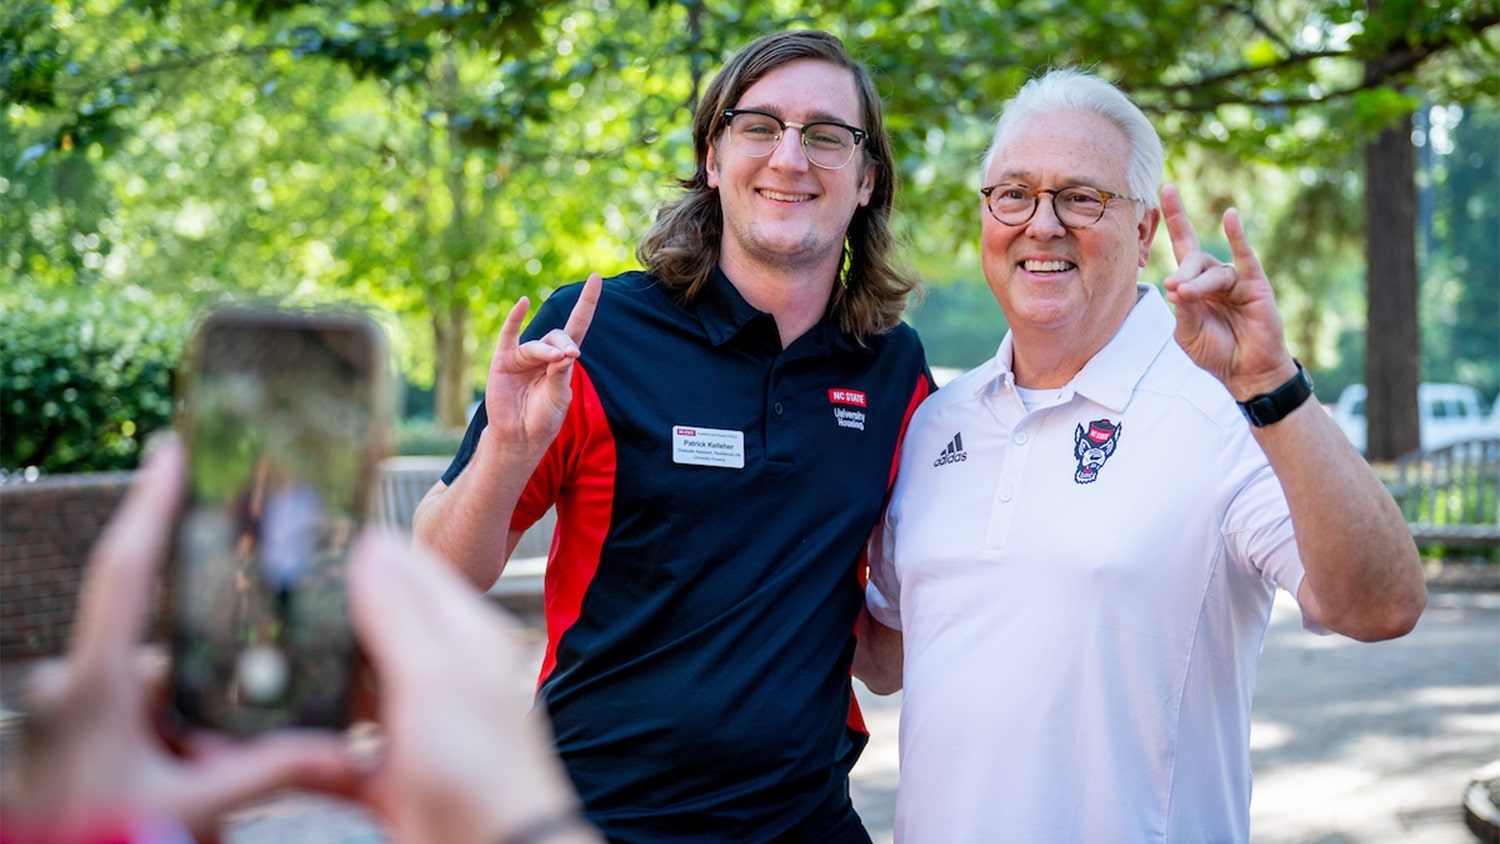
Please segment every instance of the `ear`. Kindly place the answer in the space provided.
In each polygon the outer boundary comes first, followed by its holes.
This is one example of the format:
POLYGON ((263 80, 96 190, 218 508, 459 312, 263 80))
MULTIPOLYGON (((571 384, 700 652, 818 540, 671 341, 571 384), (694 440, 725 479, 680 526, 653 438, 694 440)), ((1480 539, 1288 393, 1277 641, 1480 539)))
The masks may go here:
POLYGON ((715 189, 719 188, 718 167, 719 152, 717 144, 710 143, 706 158, 706 177, 708 186, 715 189))
POLYGON ((872 196, 875 183, 876 173, 876 168, 874 164, 866 163, 863 169, 858 201, 858 205, 861 207, 867 206, 872 196))
POLYGON ((1161 219, 1161 210, 1157 208, 1149 208, 1137 224, 1138 234, 1138 268, 1145 268, 1149 259, 1154 236, 1161 219))

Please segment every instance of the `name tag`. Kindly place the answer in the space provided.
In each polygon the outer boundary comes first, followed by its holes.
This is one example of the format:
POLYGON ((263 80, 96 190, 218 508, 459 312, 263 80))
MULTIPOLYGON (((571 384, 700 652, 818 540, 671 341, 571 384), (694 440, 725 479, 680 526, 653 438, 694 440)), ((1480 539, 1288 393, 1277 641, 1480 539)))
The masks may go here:
POLYGON ((742 431, 705 428, 681 425, 677 425, 672 428, 673 462, 682 465, 693 465, 740 469, 744 467, 744 440, 742 431))

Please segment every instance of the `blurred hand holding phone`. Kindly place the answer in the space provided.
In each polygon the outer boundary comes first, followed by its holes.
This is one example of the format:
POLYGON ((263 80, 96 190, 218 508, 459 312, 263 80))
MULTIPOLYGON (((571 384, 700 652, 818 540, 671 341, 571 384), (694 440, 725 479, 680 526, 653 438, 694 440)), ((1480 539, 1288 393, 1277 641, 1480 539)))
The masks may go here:
POLYGON ((382 679, 378 718, 382 735, 380 759, 372 768, 367 754, 352 755, 345 735, 325 730, 274 730, 242 741, 196 732, 169 744, 151 722, 160 660, 137 649, 147 621, 156 572, 181 507, 186 479, 186 453, 177 437, 158 439, 92 550, 67 656, 29 672, 23 714, 0 776, 0 838, 8 844, 59 844, 65 842, 219 840, 234 811, 293 788, 360 800, 377 814, 394 842, 472 844, 528 840, 597 844, 601 839, 578 813, 578 798, 552 748, 545 714, 531 714, 532 690, 520 660, 512 623, 480 596, 445 562, 392 531, 365 530, 350 556, 349 591, 356 629, 382 679))
POLYGON ((193 336, 181 382, 179 427, 189 450, 189 485, 169 571, 172 663, 172 711, 178 727, 204 727, 244 736, 286 726, 341 728, 349 723, 352 694, 362 661, 350 620, 346 587, 347 555, 367 511, 376 465, 388 452, 392 381, 383 333, 369 317, 351 313, 231 308, 208 315, 193 336))

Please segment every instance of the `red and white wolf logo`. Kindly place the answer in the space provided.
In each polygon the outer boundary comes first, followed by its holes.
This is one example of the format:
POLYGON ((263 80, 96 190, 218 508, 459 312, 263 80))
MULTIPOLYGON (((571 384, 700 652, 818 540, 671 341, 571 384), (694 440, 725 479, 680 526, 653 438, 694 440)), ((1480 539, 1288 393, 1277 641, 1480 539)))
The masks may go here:
POLYGON ((1115 450, 1122 426, 1105 419, 1090 422, 1087 431, 1081 423, 1076 428, 1074 454, 1079 463, 1074 480, 1080 484, 1092 483, 1097 479, 1098 473, 1108 458, 1115 450))

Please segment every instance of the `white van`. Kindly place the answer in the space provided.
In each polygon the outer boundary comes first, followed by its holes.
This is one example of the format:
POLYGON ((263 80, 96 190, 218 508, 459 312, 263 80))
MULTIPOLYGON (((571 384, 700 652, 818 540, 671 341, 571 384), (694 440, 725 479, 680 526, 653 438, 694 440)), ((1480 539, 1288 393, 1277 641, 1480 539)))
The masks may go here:
MULTIPOLYGON (((1421 449, 1430 449, 1467 439, 1498 435, 1485 415, 1480 394, 1475 388, 1466 385, 1443 383, 1425 383, 1418 386, 1418 400, 1421 449)), ((1367 388, 1362 384, 1354 384, 1344 388, 1331 412, 1336 422, 1359 451, 1366 452, 1367 426, 1365 415, 1367 388)))

